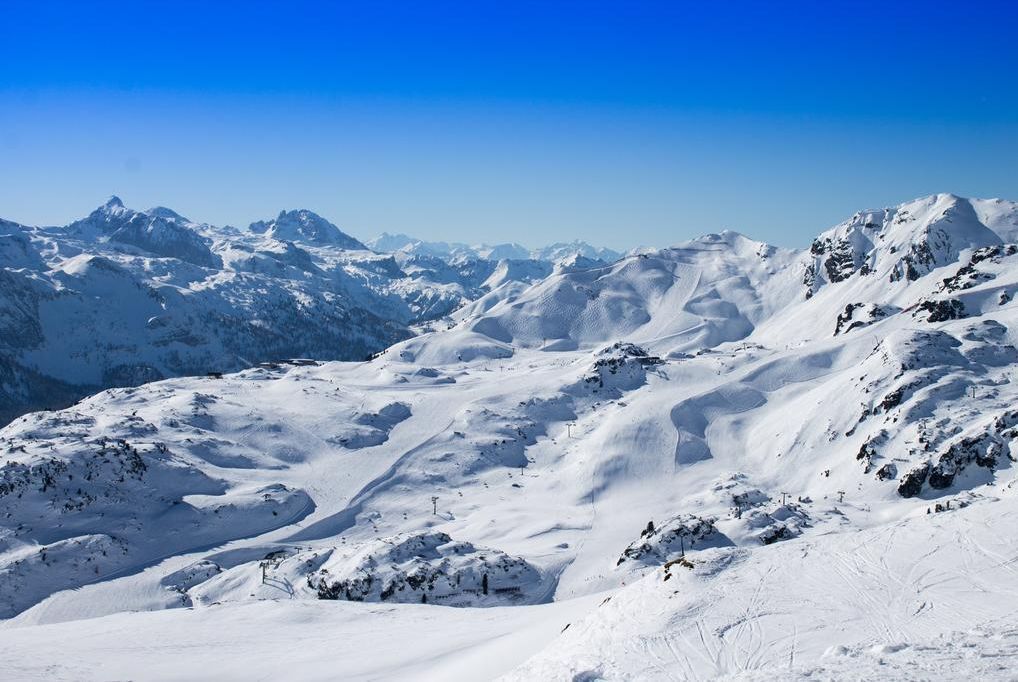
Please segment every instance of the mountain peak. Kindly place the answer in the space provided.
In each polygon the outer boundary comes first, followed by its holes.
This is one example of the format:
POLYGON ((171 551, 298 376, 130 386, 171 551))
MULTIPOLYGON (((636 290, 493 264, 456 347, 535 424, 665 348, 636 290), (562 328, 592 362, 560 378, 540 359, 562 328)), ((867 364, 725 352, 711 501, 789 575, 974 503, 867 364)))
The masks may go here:
POLYGON ((302 208, 288 211, 282 209, 277 217, 277 221, 288 220, 296 221, 306 225, 316 225, 323 224, 332 225, 330 222, 311 210, 302 208))
POLYGON ((709 233, 701 236, 698 240, 709 242, 724 242, 729 244, 741 241, 753 241, 740 232, 729 229, 723 229, 718 233, 709 233))
POLYGON ((221 260, 210 250, 208 241, 186 225, 188 221, 169 209, 159 207, 143 212, 138 212, 124 206, 119 197, 113 196, 85 218, 73 222, 66 227, 67 232, 87 241, 106 241, 129 245, 158 256, 176 259, 204 267, 221 267, 221 260))
POLYGON ((575 239, 570 242, 560 242, 532 251, 532 257, 551 262, 557 262, 574 255, 578 255, 588 259, 612 262, 620 258, 623 254, 605 247, 596 247, 582 240, 575 239))
POLYGON ((177 220, 185 222, 191 222, 190 220, 169 208, 161 206, 155 206, 143 212, 150 216, 171 220, 177 220))
POLYGON ((335 225, 307 208, 288 211, 282 210, 274 220, 253 222, 249 227, 250 231, 268 236, 277 240, 308 243, 318 245, 329 245, 352 250, 367 250, 366 246, 359 241, 343 232, 335 225))
POLYGON ((963 250, 999 245, 1005 236, 1013 235, 1014 221, 1006 206, 987 208, 984 201, 964 198, 950 193, 938 193, 914 199, 894 207, 857 212, 848 220, 820 234, 810 247, 809 262, 804 278, 808 298, 826 283, 836 283, 858 274, 874 274, 891 282, 913 281, 937 268, 956 262, 963 250))
POLYGON ((93 211, 91 215, 100 216, 121 216, 133 213, 131 209, 127 208, 118 196, 114 195, 109 197, 107 201, 93 211))

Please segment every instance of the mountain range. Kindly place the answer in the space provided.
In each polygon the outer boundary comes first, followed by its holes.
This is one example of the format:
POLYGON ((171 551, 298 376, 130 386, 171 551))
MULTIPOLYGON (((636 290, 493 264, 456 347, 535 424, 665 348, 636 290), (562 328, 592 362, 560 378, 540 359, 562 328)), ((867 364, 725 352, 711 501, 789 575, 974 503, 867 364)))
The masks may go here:
MULTIPOLYGON (((202 354, 226 374, 176 377, 98 392, 65 409, 22 414, 0 432, 0 651, 15 678, 57 672, 66 678, 295 676, 301 679, 643 680, 648 679, 1010 679, 1018 653, 1016 566, 1018 487, 1012 443, 1018 436, 1018 203, 940 194, 854 215, 801 249, 781 249, 729 231, 608 261, 577 250, 553 263, 534 258, 493 260, 448 249, 426 253, 399 237, 367 244, 393 253, 358 250, 309 214, 286 214, 246 232, 196 225, 162 208, 136 214, 113 201, 67 229, 4 226, 5 292, 4 339, 34 378, 43 358, 60 358, 56 373, 100 384, 94 362, 150 364, 202 354), (355 359, 328 362, 322 329, 343 327, 355 359), (228 364, 234 336, 265 351, 262 364, 228 364), (340 299, 349 318, 322 319, 321 305, 340 299), (301 337, 300 354, 287 354, 270 339, 301 337), (201 318, 191 300, 222 316, 201 318)), ((159 378, 139 369, 131 383, 159 378)))
MULTIPOLYGON (((373 251, 323 218, 307 210, 284 211, 272 220, 255 222, 246 230, 196 223, 165 207, 136 212, 114 197, 85 218, 64 227, 30 227, 0 220, 0 375, 0 423, 31 410, 63 407, 86 395, 112 386, 129 386, 168 377, 233 371, 265 362, 301 357, 329 360, 361 359, 413 334, 412 326, 438 319, 506 280, 535 281, 551 272, 550 258, 565 259, 571 251, 563 246, 515 259, 492 256, 502 247, 438 256, 373 251)), ((585 245, 574 244, 575 253, 596 251, 585 245)))

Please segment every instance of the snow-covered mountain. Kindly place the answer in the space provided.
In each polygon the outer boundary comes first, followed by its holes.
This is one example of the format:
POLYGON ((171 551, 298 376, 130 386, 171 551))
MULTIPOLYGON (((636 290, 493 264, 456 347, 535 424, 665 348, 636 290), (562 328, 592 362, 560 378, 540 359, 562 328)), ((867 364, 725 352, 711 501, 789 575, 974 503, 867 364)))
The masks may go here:
MULTIPOLYGON (((274 363, 218 377, 178 378, 101 392, 63 411, 27 414, 0 431, 0 609, 0 649, 16 677, 40 677, 59 670, 69 678, 289 675, 305 679, 625 679, 1010 678, 1018 653, 1015 627, 1018 488, 1012 443, 1018 435, 1018 305, 1018 205, 940 195, 854 216, 801 250, 781 250, 728 231, 604 264, 576 256, 540 271, 511 259, 474 273, 489 289, 432 331, 398 341, 369 361, 274 363), (62 659, 46 647, 60 640, 62 659)), ((78 267, 64 242, 36 249, 48 231, 13 229, 2 256, 35 273, 62 248, 62 273, 78 267)), ((363 256, 380 271, 396 266, 413 281, 412 262, 452 280, 471 260, 407 254, 363 256)), ((242 244, 258 244, 257 267, 304 258, 257 241, 217 241, 199 226, 226 270, 241 260, 242 244)), ((310 262, 365 271, 370 266, 307 246, 310 262)), ((119 259, 139 248, 134 227, 119 259)), ((3 320, 28 320, 13 304, 3 320)))
POLYGON ((393 253, 399 252, 407 255, 436 257, 445 259, 456 258, 468 258, 498 261, 503 260, 530 260, 554 263, 577 255, 590 259, 610 263, 622 257, 622 253, 603 247, 596 247, 579 240, 567 243, 557 243, 535 249, 529 249, 517 243, 505 243, 493 245, 483 244, 470 245, 465 243, 424 241, 405 234, 384 233, 366 243, 375 251, 393 253))
MULTIPOLYGON (((361 358, 409 335, 406 325, 427 314, 428 299, 442 299, 444 292, 423 282, 402 295, 393 289, 408 279, 390 259, 370 253, 323 249, 314 253, 291 241, 280 241, 267 236, 225 234, 210 226, 193 223, 168 209, 130 210, 115 197, 85 218, 62 228, 34 228, 4 222, 3 286, 0 297, 4 330, 0 369, 5 379, 0 394, 0 418, 5 421, 29 409, 56 407, 107 386, 132 385, 169 376, 231 371, 263 361, 306 356, 339 359, 361 358)), ((314 226, 323 222, 307 212, 296 212, 298 218, 314 226)), ((271 225, 293 226, 286 213, 271 225)))
POLYGON ((587 262, 559 267, 553 275, 517 295, 505 296, 497 289, 457 312, 462 325, 500 341, 553 350, 588 348, 622 338, 641 343, 657 342, 668 345, 670 352, 714 346, 721 342, 741 339, 785 302, 799 285, 795 272, 796 253, 777 249, 730 232, 707 236, 672 248, 628 257, 609 265, 587 262))
POLYGON ((121 247, 134 247, 139 251, 167 258, 175 259, 194 265, 213 268, 221 267, 222 261, 211 250, 211 240, 202 237, 197 230, 191 228, 187 219, 166 208, 160 207, 144 212, 137 212, 125 207, 120 199, 114 196, 84 219, 70 224, 65 230, 66 236, 84 243, 103 243, 121 247))
POLYGON ((552 266, 543 260, 499 261, 476 255, 451 258, 378 254, 309 210, 284 211, 272 220, 254 222, 246 231, 196 223, 163 206, 136 212, 114 197, 84 218, 64 227, 36 228, 0 220, 0 330, 0 424, 32 409, 63 407, 84 396, 110 386, 127 386, 168 377, 233 371, 259 363, 297 357, 331 360, 361 359, 411 335, 411 326, 440 318, 507 281, 533 282, 547 275, 552 266))
POLYGON ((260 221, 250 224, 249 231, 262 234, 272 239, 280 241, 327 245, 349 250, 367 250, 366 246, 359 241, 344 233, 336 226, 319 216, 308 210, 297 210, 293 211, 281 211, 278 217, 269 221, 260 221))

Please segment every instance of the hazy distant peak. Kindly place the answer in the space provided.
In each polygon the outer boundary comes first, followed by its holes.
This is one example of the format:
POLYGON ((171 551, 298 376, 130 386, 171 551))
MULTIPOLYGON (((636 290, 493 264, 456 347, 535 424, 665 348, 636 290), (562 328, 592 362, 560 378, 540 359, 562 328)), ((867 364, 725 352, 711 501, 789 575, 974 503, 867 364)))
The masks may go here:
POLYGON ((151 216, 172 220, 186 222, 191 222, 189 219, 166 207, 161 206, 157 206, 146 210, 144 213, 151 216))
POLYGON ((274 239, 318 245, 327 245, 354 250, 367 250, 364 244, 340 230, 337 226, 306 208, 289 211, 281 211, 275 219, 267 221, 258 221, 251 224, 249 230, 256 233, 264 234, 274 239))

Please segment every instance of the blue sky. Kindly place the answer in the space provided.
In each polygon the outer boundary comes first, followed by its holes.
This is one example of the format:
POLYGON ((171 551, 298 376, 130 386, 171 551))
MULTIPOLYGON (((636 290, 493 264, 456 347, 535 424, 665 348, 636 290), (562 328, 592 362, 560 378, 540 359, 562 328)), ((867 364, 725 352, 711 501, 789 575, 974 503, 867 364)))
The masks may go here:
POLYGON ((1018 2, 488 2, 144 2, 58 2, 6 0, 0 6, 0 216, 27 223, 60 224, 81 216, 115 192, 134 208, 165 204, 194 219, 239 226, 297 206, 314 209, 360 239, 398 230, 429 239, 521 242, 529 245, 578 238, 619 248, 670 243, 727 227, 779 245, 797 246, 859 209, 887 205, 935 192, 1018 199, 1018 2))

